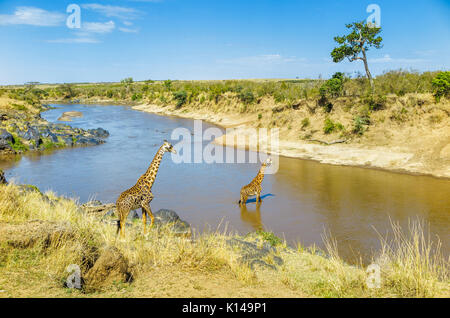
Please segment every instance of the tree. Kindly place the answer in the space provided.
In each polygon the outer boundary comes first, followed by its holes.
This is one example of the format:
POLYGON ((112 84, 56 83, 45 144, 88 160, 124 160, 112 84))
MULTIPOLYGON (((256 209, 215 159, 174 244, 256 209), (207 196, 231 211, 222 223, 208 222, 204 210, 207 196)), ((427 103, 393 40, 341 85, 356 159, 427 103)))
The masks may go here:
POLYGON ((450 72, 448 71, 438 73, 434 79, 432 81, 432 86, 434 90, 434 94, 437 101, 439 102, 440 98, 444 96, 450 97, 450 72))
POLYGON ((332 50, 331 55, 335 63, 341 62, 345 57, 351 62, 358 60, 362 60, 364 63, 366 74, 372 88, 373 90, 373 81, 372 76, 369 70, 366 52, 372 47, 374 47, 378 49, 382 47, 382 37, 377 36, 381 31, 381 27, 378 28, 368 24, 364 21, 360 22, 355 22, 351 24, 347 24, 346 27, 352 31, 349 34, 344 36, 337 36, 333 39, 340 45, 332 50))
POLYGON ((125 86, 126 90, 127 94, 128 92, 129 94, 130 88, 133 83, 134 82, 132 77, 129 77, 121 80, 121 84, 123 84, 125 86))

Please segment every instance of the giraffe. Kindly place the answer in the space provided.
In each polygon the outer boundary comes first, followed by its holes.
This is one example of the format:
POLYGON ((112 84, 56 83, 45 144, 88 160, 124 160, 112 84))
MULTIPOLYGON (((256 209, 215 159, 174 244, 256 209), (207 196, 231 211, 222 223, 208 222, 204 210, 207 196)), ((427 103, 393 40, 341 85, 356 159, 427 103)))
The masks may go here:
POLYGON ((261 184, 263 180, 264 176, 265 169, 266 167, 271 165, 272 161, 269 157, 265 162, 263 162, 259 171, 255 178, 247 185, 243 186, 240 192, 240 197, 239 204, 240 206, 244 205, 245 207, 248 196, 255 195, 257 196, 256 199, 257 204, 261 202, 262 201, 260 195, 260 194, 262 190, 261 184))
POLYGON ((154 196, 151 191, 152 186, 154 182, 162 159, 165 152, 171 152, 176 154, 176 151, 170 143, 166 139, 164 142, 157 152, 148 169, 138 180, 135 185, 121 194, 116 202, 116 208, 118 212, 119 219, 117 233, 120 231, 122 239, 125 237, 125 225, 126 219, 130 211, 138 208, 142 208, 142 214, 144 229, 144 234, 146 234, 146 227, 147 215, 151 217, 151 222, 150 226, 153 226, 154 218, 149 205, 154 196))

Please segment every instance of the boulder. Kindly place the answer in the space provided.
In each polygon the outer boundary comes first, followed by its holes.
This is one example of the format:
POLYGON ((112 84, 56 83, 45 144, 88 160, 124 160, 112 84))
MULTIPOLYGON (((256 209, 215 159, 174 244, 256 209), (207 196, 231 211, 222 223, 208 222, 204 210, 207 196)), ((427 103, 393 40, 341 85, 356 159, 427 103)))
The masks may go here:
POLYGON ((11 144, 14 143, 14 139, 13 137, 10 133, 3 129, 0 129, 0 151, 5 152, 13 152, 13 148, 12 148, 11 144))
POLYGON ((78 136, 77 135, 75 144, 84 146, 95 145, 103 144, 105 141, 101 139, 96 138, 92 138, 83 136, 78 136))
MULTIPOLYGON (((191 228, 189 223, 181 219, 175 211, 166 209, 161 209, 154 213, 154 226, 160 227, 163 226, 169 226, 170 230, 175 234, 180 236, 184 236, 191 237, 191 228)), ((149 217, 148 223, 150 223, 150 219, 149 217)))
POLYGON ((105 287, 112 285, 114 283, 124 283, 132 281, 132 276, 130 272, 128 261, 116 247, 111 246, 105 249, 92 267, 87 273, 84 278, 85 286, 85 291, 91 291, 100 290, 105 287))
POLYGON ((102 128, 98 128, 96 129, 92 129, 88 130, 88 132, 98 138, 104 138, 102 139, 109 137, 109 132, 106 130, 102 128))

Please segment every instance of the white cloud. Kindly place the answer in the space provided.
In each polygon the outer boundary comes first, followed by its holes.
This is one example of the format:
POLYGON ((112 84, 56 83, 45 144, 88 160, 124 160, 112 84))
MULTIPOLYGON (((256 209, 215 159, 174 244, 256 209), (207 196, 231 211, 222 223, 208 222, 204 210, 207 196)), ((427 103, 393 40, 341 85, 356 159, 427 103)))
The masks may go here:
POLYGON ((371 63, 406 63, 413 64, 418 63, 425 62, 428 60, 422 59, 418 59, 398 58, 392 58, 389 54, 385 54, 383 57, 379 58, 373 58, 368 60, 370 64, 371 63))
POLYGON ((81 4, 82 8, 96 11, 103 15, 107 17, 112 17, 127 20, 134 19, 139 16, 141 12, 135 9, 131 8, 117 6, 105 5, 94 3, 89 4, 81 4))
POLYGON ((74 38, 61 39, 53 40, 49 40, 46 42, 51 43, 99 43, 99 41, 93 38, 85 37, 78 37, 74 38))
POLYGON ((285 57, 279 54, 266 54, 262 55, 243 57, 228 59, 224 59, 218 60, 219 63, 230 64, 260 65, 263 64, 265 65, 270 64, 280 64, 298 62, 304 62, 307 60, 303 58, 291 57, 285 57))
POLYGON ((137 33, 138 31, 138 29, 133 29, 121 27, 117 28, 122 32, 127 33, 137 33))
POLYGON ((56 12, 50 12, 39 8, 33 7, 26 7, 17 7, 13 15, 0 14, 0 25, 22 25, 45 26, 57 26, 63 24, 67 18, 64 14, 56 12))
POLYGON ((97 33, 101 34, 108 33, 114 30, 115 28, 115 23, 112 21, 111 21, 103 23, 101 22, 88 22, 82 23, 81 31, 84 32, 93 33, 97 33))

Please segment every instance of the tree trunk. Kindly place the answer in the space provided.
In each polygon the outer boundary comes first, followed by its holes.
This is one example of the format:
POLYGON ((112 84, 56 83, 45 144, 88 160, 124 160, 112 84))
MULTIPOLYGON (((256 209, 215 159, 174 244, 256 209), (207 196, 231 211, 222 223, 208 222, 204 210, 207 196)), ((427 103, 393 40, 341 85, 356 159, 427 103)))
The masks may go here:
POLYGON ((366 74, 369 80, 372 91, 374 87, 373 80, 373 79, 368 67, 367 59, 366 55, 365 50, 366 49, 362 48, 363 60, 365 68, 366 74))

